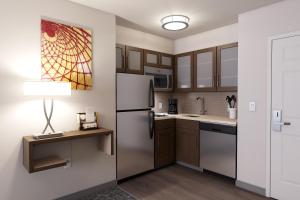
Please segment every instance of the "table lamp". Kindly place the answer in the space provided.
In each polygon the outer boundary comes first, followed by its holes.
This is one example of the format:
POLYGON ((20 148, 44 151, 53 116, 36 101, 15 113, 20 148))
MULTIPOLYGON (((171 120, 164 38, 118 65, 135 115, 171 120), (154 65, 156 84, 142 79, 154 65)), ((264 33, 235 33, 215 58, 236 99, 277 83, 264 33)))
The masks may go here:
POLYGON ((27 96, 38 96, 43 97, 43 105, 44 113, 46 120, 46 125, 42 133, 35 135, 34 136, 35 139, 43 139, 48 138, 59 137, 63 136, 63 132, 56 132, 51 124, 51 120, 53 112, 54 102, 53 97, 58 96, 70 96, 71 94, 71 83, 67 82, 60 82, 40 81, 27 81, 29 82, 24 82, 24 95, 27 96), (49 98, 51 102, 50 112, 48 115, 47 108, 46 104, 47 102, 47 98, 49 98), (50 128, 52 132, 46 133, 48 127, 51 127, 50 128))

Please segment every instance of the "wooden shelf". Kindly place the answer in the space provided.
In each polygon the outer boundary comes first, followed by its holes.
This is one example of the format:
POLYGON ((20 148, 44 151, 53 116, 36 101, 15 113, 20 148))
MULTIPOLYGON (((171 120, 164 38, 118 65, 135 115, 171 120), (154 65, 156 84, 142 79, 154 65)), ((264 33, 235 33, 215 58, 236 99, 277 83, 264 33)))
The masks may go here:
POLYGON ((34 172, 41 171, 58 167, 66 166, 68 161, 61 158, 57 156, 52 156, 48 157, 39 159, 33 161, 33 168, 34 172))
POLYGON ((98 129, 83 131, 75 131, 65 132, 64 131, 63 136, 59 137, 42 139, 34 139, 33 136, 25 136, 24 139, 25 140, 30 143, 33 144, 39 144, 56 142, 75 139, 91 137, 105 135, 109 135, 113 133, 113 132, 114 131, 103 128, 98 129))
POLYGON ((60 137, 41 139, 34 139, 33 136, 27 136, 23 137, 23 164, 30 174, 39 171, 47 170, 53 168, 65 166, 67 164, 67 160, 65 160, 57 156, 52 156, 39 159, 34 159, 35 151, 36 147, 45 144, 53 143, 63 141, 68 141, 76 139, 86 138, 93 137, 98 138, 98 149, 104 152, 108 155, 113 155, 113 131, 103 128, 98 129, 85 131, 74 131, 66 132, 60 137))

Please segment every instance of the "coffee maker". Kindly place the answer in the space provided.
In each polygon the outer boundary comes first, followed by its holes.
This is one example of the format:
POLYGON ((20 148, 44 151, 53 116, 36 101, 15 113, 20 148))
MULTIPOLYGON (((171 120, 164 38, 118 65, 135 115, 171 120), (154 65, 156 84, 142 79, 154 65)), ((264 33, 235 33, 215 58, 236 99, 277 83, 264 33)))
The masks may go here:
POLYGON ((168 104, 169 102, 168 109, 168 114, 178 114, 177 105, 178 100, 173 98, 169 98, 171 99, 168 99, 168 104))

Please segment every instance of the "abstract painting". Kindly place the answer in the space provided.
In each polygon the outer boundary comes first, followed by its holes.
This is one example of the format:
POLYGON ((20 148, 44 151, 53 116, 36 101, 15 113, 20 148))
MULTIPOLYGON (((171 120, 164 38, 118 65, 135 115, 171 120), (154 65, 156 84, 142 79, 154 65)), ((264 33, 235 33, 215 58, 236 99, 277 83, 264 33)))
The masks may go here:
POLYGON ((92 35, 91 30, 63 24, 41 19, 41 54, 42 76, 42 80, 71 82, 72 89, 81 90, 86 90, 91 89, 92 85, 92 35))

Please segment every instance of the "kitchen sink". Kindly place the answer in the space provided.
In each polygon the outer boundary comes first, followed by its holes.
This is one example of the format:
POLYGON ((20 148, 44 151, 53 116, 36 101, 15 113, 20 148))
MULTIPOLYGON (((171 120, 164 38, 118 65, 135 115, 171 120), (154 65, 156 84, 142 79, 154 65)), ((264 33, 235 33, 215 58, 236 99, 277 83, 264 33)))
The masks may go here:
POLYGON ((155 113, 155 117, 167 117, 168 115, 169 114, 159 113, 155 113))
POLYGON ((182 116, 191 117, 201 117, 201 115, 189 114, 185 114, 182 116))

